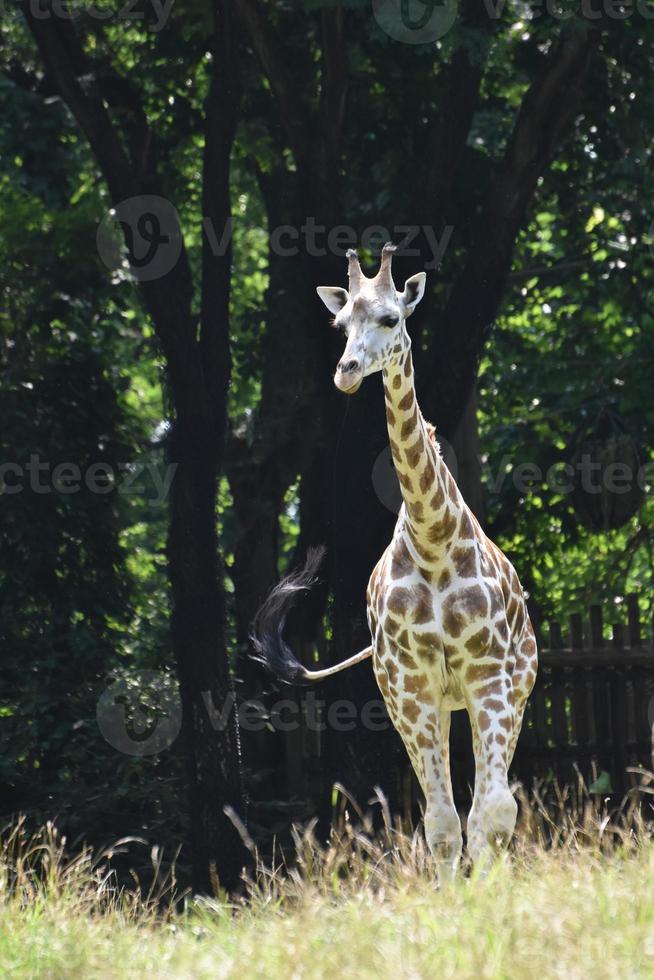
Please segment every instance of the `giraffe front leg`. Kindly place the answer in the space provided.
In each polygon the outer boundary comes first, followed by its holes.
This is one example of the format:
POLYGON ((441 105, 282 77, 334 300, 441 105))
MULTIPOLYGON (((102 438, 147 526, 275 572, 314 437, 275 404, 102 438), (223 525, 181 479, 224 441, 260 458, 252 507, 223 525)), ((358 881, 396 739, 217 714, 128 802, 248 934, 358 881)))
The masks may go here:
POLYGON ((377 657, 374 664, 377 680, 392 721, 403 741, 425 797, 425 839, 435 862, 439 882, 452 878, 459 865, 463 845, 460 820, 453 799, 449 760, 449 741, 450 711, 440 711, 428 693, 430 686, 428 677, 421 671, 399 672, 394 656, 377 657))
POLYGON ((513 834, 517 817, 517 804, 509 787, 508 774, 510 748, 514 743, 514 737, 517 721, 512 689, 502 676, 502 693, 493 693, 492 697, 480 695, 469 695, 468 708, 472 731, 476 771, 474 796, 467 827, 468 851, 474 864, 485 868, 503 847, 507 846, 513 834))
POLYGON ((435 863, 439 881, 451 880, 457 872, 463 848, 463 842, 460 819, 453 800, 449 753, 450 711, 442 710, 437 712, 439 724, 439 735, 430 754, 430 750, 426 748, 421 761, 424 775, 423 786, 426 802, 424 822, 426 841, 435 863))

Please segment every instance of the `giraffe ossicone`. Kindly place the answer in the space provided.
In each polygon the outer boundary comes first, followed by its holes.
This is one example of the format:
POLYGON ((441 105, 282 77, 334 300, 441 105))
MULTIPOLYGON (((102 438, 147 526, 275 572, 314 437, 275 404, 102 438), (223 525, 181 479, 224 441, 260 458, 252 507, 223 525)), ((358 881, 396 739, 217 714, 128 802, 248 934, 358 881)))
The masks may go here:
POLYGON ((300 589, 311 587, 320 556, 311 552, 304 570, 278 584, 260 611, 252 637, 259 658, 282 679, 295 682, 318 680, 372 656, 374 673, 391 718, 404 743, 425 797, 425 835, 442 878, 455 872, 462 853, 461 823, 453 800, 449 755, 450 716, 453 710, 466 709, 471 723, 476 772, 473 802, 467 821, 467 849, 474 862, 484 862, 512 837, 518 809, 507 779, 528 698, 536 679, 537 648, 523 590, 511 562, 487 536, 465 502, 438 449, 433 426, 424 420, 416 400, 410 338, 404 323, 424 294, 425 272, 409 277, 401 293, 395 289, 391 268, 393 245, 383 247, 379 271, 373 279, 363 275, 355 250, 347 252, 349 288, 318 287, 317 292, 334 317, 334 326, 346 333, 346 346, 333 378, 337 388, 350 395, 357 391, 366 375, 382 372, 389 442, 403 500, 391 542, 373 569, 367 591, 367 613, 372 645, 337 666, 312 672, 301 665, 281 638, 286 612, 300 589))

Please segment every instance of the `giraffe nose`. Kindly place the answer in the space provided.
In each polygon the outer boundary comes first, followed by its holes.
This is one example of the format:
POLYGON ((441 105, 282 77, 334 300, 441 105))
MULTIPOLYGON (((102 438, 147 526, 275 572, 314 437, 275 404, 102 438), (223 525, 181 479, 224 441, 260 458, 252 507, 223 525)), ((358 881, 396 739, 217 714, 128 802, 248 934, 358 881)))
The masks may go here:
POLYGON ((340 361, 337 366, 337 370, 342 374, 354 372, 359 369, 359 362, 355 359, 345 361, 340 361))

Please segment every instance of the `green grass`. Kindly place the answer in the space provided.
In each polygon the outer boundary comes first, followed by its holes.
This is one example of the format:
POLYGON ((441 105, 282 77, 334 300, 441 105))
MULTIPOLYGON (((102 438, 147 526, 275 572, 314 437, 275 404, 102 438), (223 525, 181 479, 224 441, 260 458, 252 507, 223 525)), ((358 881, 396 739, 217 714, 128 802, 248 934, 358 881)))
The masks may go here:
POLYGON ((538 840, 545 825, 525 822, 513 852, 499 860, 486 877, 465 876, 439 889, 434 885, 420 835, 407 836, 389 828, 380 839, 345 824, 328 848, 320 848, 308 833, 297 838, 297 857, 292 868, 260 869, 244 900, 229 904, 225 899, 187 900, 183 912, 166 910, 167 881, 152 895, 117 890, 103 860, 95 863, 88 852, 68 862, 54 830, 48 827, 36 839, 26 840, 20 827, 5 839, 0 867, 0 975, 10 977, 116 977, 299 978, 345 977, 364 978, 586 978, 654 976, 654 846, 643 826, 616 825, 596 813, 586 814, 585 828, 559 827, 548 850, 538 840))

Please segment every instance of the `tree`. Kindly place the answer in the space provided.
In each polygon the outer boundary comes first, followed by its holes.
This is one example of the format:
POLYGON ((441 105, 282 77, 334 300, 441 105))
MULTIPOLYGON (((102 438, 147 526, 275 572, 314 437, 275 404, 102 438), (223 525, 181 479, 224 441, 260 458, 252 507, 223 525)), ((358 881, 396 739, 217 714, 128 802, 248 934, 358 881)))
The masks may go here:
MULTIPOLYGON (((217 479, 222 460, 230 363, 228 335, 230 253, 213 254, 207 241, 202 256, 199 318, 194 309, 194 280, 183 243, 178 262, 159 279, 140 281, 141 294, 164 353, 174 418, 169 439, 168 457, 178 466, 171 490, 168 553, 173 602, 172 630, 183 711, 183 730, 190 794, 194 888, 205 892, 212 888, 212 867, 223 887, 236 887, 245 856, 241 839, 224 808, 240 809, 241 799, 237 735, 234 723, 216 729, 207 710, 207 702, 223 708, 231 689, 225 643, 224 601, 215 517, 217 479)), ((133 79, 123 76, 106 51, 95 56, 94 36, 101 34, 96 23, 82 21, 79 31, 49 5, 37 13, 28 2, 21 9, 39 51, 48 85, 64 100, 88 140, 115 205, 143 194, 165 195, 166 169, 159 156, 158 142, 133 79)), ((230 18, 222 3, 214 5, 213 54, 204 124, 203 212, 220 228, 229 217, 229 163, 234 127, 235 99, 230 18)), ((172 229, 182 240, 181 228, 172 229)))

